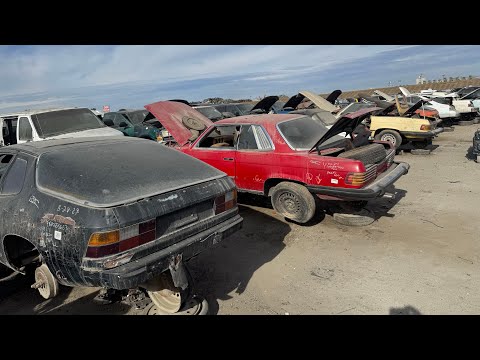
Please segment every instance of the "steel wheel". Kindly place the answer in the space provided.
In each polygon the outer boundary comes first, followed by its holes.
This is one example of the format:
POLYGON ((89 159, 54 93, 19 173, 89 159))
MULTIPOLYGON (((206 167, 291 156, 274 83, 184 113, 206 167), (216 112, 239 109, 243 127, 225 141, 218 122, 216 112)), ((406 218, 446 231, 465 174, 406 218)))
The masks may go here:
POLYGON ((278 203, 283 211, 281 211, 292 215, 292 217, 296 216, 300 211, 301 209, 301 205, 300 201, 294 193, 288 191, 282 192, 278 198, 278 203))
POLYGON ((165 312, 158 308, 156 304, 152 302, 153 303, 145 308, 143 314, 146 315, 208 315, 208 303, 205 299, 198 296, 194 296, 188 300, 184 306, 178 311, 174 313, 165 312))
POLYGON ((396 145, 396 138, 393 134, 387 133, 388 134, 384 134, 381 138, 381 141, 386 141, 391 142, 395 147, 396 145))
POLYGON ((189 286, 184 290, 181 289, 174 286, 172 278, 169 272, 165 272, 158 276, 148 281, 144 286, 150 298, 159 310, 166 313, 175 313, 179 311, 187 298, 189 297, 192 286, 191 276, 188 271, 186 268, 189 281, 189 286))

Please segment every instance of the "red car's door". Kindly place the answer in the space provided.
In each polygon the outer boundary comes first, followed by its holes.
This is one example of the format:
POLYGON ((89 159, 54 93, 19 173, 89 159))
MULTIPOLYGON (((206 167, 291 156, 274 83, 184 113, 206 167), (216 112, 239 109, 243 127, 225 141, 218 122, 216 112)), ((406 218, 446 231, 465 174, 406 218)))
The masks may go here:
POLYGON ((239 136, 237 145, 236 164, 236 184, 239 189, 263 193, 265 181, 269 178, 274 162, 273 145, 265 130, 260 125, 242 125, 239 136))
POLYGON ((218 125, 199 139, 193 146, 193 147, 185 151, 188 154, 207 163, 212 166, 226 173, 230 177, 235 181, 235 173, 236 151, 234 144, 236 140, 236 127, 232 125, 218 125))

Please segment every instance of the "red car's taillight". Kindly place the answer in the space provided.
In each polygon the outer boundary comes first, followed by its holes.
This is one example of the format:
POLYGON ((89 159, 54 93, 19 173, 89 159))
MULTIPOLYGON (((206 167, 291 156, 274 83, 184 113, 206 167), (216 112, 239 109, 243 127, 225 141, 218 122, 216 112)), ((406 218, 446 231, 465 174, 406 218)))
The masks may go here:
POLYGON ((90 238, 88 245, 86 256, 92 258, 99 258, 110 255, 119 253, 144 244, 156 239, 156 219, 134 225, 114 231, 106 232, 93 233, 90 238))
POLYGON ((355 173, 351 172, 350 174, 349 172, 345 178, 344 182, 349 185, 353 185, 357 186, 362 185, 366 182, 366 173, 362 172, 363 173, 355 173))
POLYGON ((237 205, 237 191, 238 190, 234 189, 221 196, 217 197, 215 200, 214 211, 215 209, 215 215, 219 214, 233 208, 237 205))

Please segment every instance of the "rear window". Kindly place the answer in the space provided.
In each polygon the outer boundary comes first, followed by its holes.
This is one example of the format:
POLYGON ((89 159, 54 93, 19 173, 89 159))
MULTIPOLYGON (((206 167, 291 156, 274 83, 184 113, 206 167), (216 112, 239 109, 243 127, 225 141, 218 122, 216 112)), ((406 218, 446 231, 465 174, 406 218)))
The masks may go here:
POLYGON ((158 144, 151 141, 135 138, 131 140, 108 141, 100 143, 86 143, 74 146, 67 146, 42 154, 37 162, 36 181, 39 190, 76 203, 102 207, 114 206, 170 191, 224 176, 221 172, 203 162, 181 152, 158 144))
POLYGON ((40 113, 32 116, 32 121, 34 122, 40 137, 48 137, 61 134, 106 127, 106 126, 98 117, 94 115, 92 111, 88 109, 66 109, 68 110, 63 110, 40 113))
POLYGON ((313 120, 309 117, 303 117, 278 123, 278 129, 283 137, 290 146, 292 148, 296 150, 308 150, 312 148, 328 130, 325 126, 316 121, 313 120))

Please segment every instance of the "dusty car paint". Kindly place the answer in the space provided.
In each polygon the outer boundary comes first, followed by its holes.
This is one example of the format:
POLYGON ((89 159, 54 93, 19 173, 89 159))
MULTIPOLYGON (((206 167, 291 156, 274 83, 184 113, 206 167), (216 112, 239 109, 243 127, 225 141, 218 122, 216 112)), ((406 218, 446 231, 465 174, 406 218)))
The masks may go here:
POLYGON ((242 221, 236 205, 224 211, 217 211, 218 199, 235 190, 233 182, 219 171, 176 151, 144 139, 130 138, 107 138, 103 137, 47 141, 11 146, 0 149, 0 157, 13 156, 5 168, 0 167, 0 201, 2 212, 0 219, 0 262, 13 269, 21 271, 20 245, 34 248, 61 284, 72 286, 101 286, 119 289, 133 288, 168 269, 172 256, 180 255, 186 260, 216 243, 241 227, 242 221), (120 240, 109 245, 92 247, 90 241, 94 233, 102 233, 120 231, 120 240), (155 158, 157 166, 137 160, 144 158, 146 154, 155 158), (24 176, 19 176, 15 167, 18 162, 26 166, 24 176), (140 235, 129 235, 134 226, 140 235), (121 167, 124 177, 114 176, 121 167), (17 184, 13 193, 5 190, 17 184), (70 167, 54 165, 70 162, 70 167), (11 176, 16 176, 16 183, 12 181, 11 176))

